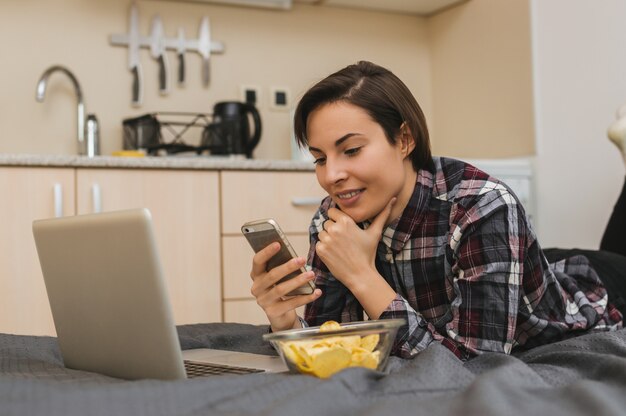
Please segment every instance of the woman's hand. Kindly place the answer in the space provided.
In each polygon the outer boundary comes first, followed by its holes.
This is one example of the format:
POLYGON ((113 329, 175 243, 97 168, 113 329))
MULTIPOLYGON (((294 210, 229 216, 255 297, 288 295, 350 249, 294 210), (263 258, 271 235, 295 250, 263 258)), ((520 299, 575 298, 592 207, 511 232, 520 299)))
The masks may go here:
POLYGON ((389 217, 395 199, 394 197, 387 205, 372 221, 369 227, 365 230, 360 229, 353 219, 343 212, 336 208, 329 208, 328 213, 329 219, 323 225, 323 231, 319 232, 316 252, 334 276, 350 289, 355 280, 361 275, 376 271, 375 264, 376 250, 382 234, 383 229, 389 217))
POLYGON ((324 230, 318 234, 318 241, 316 245, 316 253, 328 268, 335 278, 341 281, 356 297, 364 308, 370 318, 377 319, 397 294, 378 272, 375 267, 376 251, 385 225, 390 215, 392 207, 396 200, 394 197, 387 205, 372 221, 369 227, 365 230, 360 229, 351 217, 336 208, 332 208, 328 210, 329 219, 323 225, 324 230))
POLYGON ((291 291, 314 279, 313 271, 308 271, 284 282, 277 284, 277 282, 290 273, 297 271, 305 265, 305 259, 300 257, 291 260, 268 271, 266 270, 268 261, 280 251, 280 243, 276 242, 269 245, 262 250, 255 254, 250 275, 253 281, 251 293, 256 299, 258 304, 264 311, 269 319, 272 331, 277 331, 301 327, 295 309, 313 301, 321 295, 321 289, 316 289, 311 295, 301 295, 285 297, 291 291))

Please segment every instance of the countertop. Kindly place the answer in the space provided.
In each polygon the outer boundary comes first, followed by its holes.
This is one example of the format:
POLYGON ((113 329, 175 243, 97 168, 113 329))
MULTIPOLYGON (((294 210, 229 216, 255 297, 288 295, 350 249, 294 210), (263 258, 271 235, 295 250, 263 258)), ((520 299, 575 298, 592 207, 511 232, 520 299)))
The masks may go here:
POLYGON ((91 158, 86 156, 70 155, 6 154, 0 154, 0 166, 58 167, 111 168, 173 169, 202 170, 237 170, 280 171, 314 171, 314 164, 309 161, 255 159, 246 159, 242 157, 196 156, 121 157, 111 156, 99 156, 91 158))

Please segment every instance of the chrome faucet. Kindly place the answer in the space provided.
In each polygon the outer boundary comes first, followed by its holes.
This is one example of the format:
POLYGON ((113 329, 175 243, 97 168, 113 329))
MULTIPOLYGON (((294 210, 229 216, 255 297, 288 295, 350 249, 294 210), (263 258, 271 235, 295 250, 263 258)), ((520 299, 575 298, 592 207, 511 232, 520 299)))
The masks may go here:
MULTIPOLYGON (((98 130, 96 125, 87 132, 87 142, 85 139, 85 108, 82 91, 79 82, 72 72, 63 66, 56 65, 48 68, 42 75, 37 84, 36 95, 36 99, 39 103, 44 101, 48 80, 51 74, 58 71, 63 73, 69 77, 74 87, 77 98, 77 130, 78 154, 82 155, 86 154, 91 157, 99 154, 99 149, 98 130)), ((91 114, 88 117, 90 121, 96 121, 95 116, 91 114)))

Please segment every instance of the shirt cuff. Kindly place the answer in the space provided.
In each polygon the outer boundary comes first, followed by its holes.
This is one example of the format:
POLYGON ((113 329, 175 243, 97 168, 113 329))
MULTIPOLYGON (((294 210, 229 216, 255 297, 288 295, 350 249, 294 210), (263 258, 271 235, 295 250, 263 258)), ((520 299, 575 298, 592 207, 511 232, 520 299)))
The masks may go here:
MULTIPOLYGON (((301 324, 302 328, 306 328, 309 326, 307 322, 301 317, 297 315, 297 317, 301 324)), ((268 333, 273 333, 271 326, 272 325, 268 325, 268 333)))

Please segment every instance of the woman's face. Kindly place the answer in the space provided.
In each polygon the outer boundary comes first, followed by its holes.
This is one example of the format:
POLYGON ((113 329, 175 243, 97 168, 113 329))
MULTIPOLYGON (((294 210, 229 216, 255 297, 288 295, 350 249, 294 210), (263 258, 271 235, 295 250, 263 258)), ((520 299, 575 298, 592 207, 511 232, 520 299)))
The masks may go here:
POLYGON ((409 156, 414 147, 414 142, 410 134, 400 135, 395 144, 389 143, 381 126, 376 122, 360 107, 344 102, 336 102, 320 106, 308 116, 307 131, 309 150, 315 159, 317 180, 338 206, 356 222, 372 219, 383 210, 392 197, 397 197, 388 222, 398 217, 407 204, 413 192, 416 177, 416 173, 412 166, 409 156))

